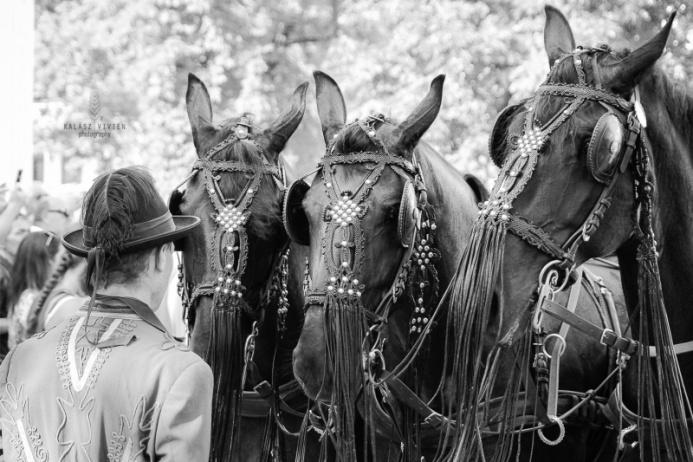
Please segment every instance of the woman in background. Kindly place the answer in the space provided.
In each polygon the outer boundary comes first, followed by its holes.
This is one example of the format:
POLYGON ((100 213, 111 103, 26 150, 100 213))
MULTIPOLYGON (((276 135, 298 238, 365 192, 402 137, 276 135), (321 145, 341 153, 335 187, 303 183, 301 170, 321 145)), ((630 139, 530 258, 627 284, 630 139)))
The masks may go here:
POLYGON ((42 231, 28 233, 21 242, 16 254, 12 269, 8 305, 9 332, 8 345, 10 349, 30 336, 30 330, 28 324, 28 319, 31 307, 46 281, 52 267, 54 258, 60 246, 59 240, 52 234, 42 231))
POLYGON ((53 270, 33 304, 27 322, 31 334, 47 329, 76 314, 81 307, 89 300, 84 285, 84 274, 86 267, 86 259, 75 256, 63 249, 59 254, 58 261, 53 270))

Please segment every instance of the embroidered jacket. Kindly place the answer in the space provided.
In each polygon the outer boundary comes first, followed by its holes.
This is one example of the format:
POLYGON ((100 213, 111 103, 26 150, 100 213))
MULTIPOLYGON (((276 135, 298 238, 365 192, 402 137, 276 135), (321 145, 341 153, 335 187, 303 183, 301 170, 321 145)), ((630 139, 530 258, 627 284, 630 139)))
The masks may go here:
POLYGON ((6 461, 207 461, 209 453, 213 378, 209 366, 168 334, 146 322, 131 310, 97 309, 87 318, 85 310, 52 328, 28 339, 11 351, 0 367, 0 417, 6 461))

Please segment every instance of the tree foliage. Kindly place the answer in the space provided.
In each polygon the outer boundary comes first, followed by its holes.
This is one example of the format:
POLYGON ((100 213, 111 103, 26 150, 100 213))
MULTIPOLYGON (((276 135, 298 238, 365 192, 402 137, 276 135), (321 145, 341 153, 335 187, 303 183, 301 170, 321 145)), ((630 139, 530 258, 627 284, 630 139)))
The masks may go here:
MULTIPOLYGON (((243 112, 252 112, 261 125, 272 119, 288 104, 289 95, 301 81, 311 80, 311 71, 318 68, 332 75, 342 86, 351 119, 378 111, 402 120, 415 106, 436 74, 447 73, 444 102, 438 120, 425 137, 459 168, 489 179, 496 175, 487 155, 487 137, 497 113, 507 104, 528 96, 549 70, 542 43, 544 18, 542 2, 501 0, 468 1, 448 0, 282 0, 151 0, 134 2, 125 0, 36 0, 35 101, 35 151, 64 153, 68 171, 84 163, 97 161, 100 170, 135 163, 149 166, 165 190, 184 177, 195 156, 184 104, 187 74, 192 71, 206 82, 214 103, 217 122, 243 112), (105 139, 82 138, 63 128, 66 121, 87 121, 97 114, 105 120, 124 122, 126 128, 105 139)), ((676 78, 685 81, 693 64, 693 42, 686 2, 645 0, 564 1, 557 3, 571 21, 578 43, 589 46, 607 42, 615 47, 633 47, 654 34, 672 10, 679 13, 662 65, 676 78)), ((310 170, 324 148, 313 100, 309 100, 309 111, 285 155, 299 173, 310 170)))

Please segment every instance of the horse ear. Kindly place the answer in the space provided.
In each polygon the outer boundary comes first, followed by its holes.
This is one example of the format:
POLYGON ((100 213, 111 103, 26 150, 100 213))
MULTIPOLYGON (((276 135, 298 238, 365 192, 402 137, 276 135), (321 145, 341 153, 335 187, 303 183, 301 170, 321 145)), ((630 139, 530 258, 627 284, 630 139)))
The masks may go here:
POLYGON ((544 31, 544 45, 549 61, 549 65, 552 67, 556 59, 565 54, 570 52, 575 49, 575 42, 571 28, 565 16, 556 8, 546 4, 545 9, 546 21, 544 31))
POLYGON ((632 88, 640 75, 646 70, 650 68, 661 56, 666 45, 676 13, 677 12, 673 12, 662 29, 650 40, 617 62, 604 66, 602 73, 604 80, 610 88, 621 89, 632 88))
POLYGON ((441 74, 434 78, 432 82, 428 93, 405 121, 400 124, 396 130, 395 136, 399 135, 394 145, 394 152, 401 154, 408 152, 412 149, 434 121, 439 112, 442 100, 442 93, 445 76, 441 74))
POLYGON ((209 94, 204 84, 198 77, 191 73, 188 73, 188 85, 186 95, 186 107, 192 131, 193 140, 196 150, 200 150, 200 132, 203 127, 208 126, 212 123, 212 108, 209 94))
POLYGON ((316 96, 318 112, 326 145, 329 145, 335 135, 344 125, 346 121, 346 107, 342 93, 337 83, 328 75, 321 71, 314 71, 313 75, 316 87, 316 96))
POLYGON ((274 156, 275 160, 283 149, 286 143, 299 125, 304 115, 306 103, 306 94, 309 83, 305 82, 296 88, 292 96, 290 108, 271 123, 270 126, 262 133, 267 137, 268 143, 267 151, 269 155, 274 156))

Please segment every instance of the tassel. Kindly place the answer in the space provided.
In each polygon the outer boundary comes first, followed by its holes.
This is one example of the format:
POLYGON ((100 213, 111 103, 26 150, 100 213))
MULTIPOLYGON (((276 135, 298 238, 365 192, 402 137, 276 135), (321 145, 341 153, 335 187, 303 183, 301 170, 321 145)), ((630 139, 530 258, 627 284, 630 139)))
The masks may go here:
POLYGON ((363 308, 358 300, 339 297, 335 295, 327 295, 325 306, 325 336, 327 344, 327 359, 332 369, 333 385, 331 394, 330 417, 329 422, 333 427, 331 431, 335 447, 339 460, 348 461, 357 460, 355 423, 356 419, 356 407, 357 395, 364 383, 360 362, 362 357, 361 348, 361 340, 365 337, 367 330, 367 322, 363 308))
POLYGON ((210 461, 217 462, 227 462, 231 460, 234 448, 238 447, 240 428, 240 415, 242 392, 241 375, 242 377, 244 346, 241 334, 242 330, 241 320, 243 311, 237 306, 227 306, 221 305, 215 296, 212 312, 212 331, 206 360, 210 365, 215 378, 213 399, 212 442, 210 461))
POLYGON ((646 346, 637 357, 638 395, 638 432, 641 460, 662 461, 693 461, 692 444, 686 419, 692 416, 690 403, 687 398, 682 376, 676 356, 673 350, 673 342, 663 297, 654 241, 650 233, 642 236, 637 250, 638 272, 638 296, 639 304, 637 308, 638 324, 641 343, 646 346), (652 345, 656 348, 656 358, 650 358, 647 346, 652 345), (648 418, 659 418, 659 422, 648 422, 648 418), (665 447, 664 455, 660 452, 665 447))
POLYGON ((489 352, 484 336, 491 318, 493 295, 501 273, 507 231, 505 222, 481 217, 475 224, 455 276, 451 282, 451 292, 449 306, 449 317, 451 328, 447 334, 453 338, 452 371, 450 387, 454 394, 452 402, 446 404, 448 418, 458 418, 455 428, 441 440, 446 447, 451 436, 454 442, 451 453, 442 453, 442 459, 461 460, 483 460, 506 461, 511 457, 516 441, 516 435, 508 430, 514 429, 518 416, 518 401, 528 399, 525 392, 531 364, 531 334, 529 310, 505 337, 503 342, 498 344, 489 352), (480 429, 489 419, 498 423, 500 433, 492 459, 487 459, 482 447, 480 429), (504 404, 498 415, 488 416, 483 404, 489 400, 501 373, 505 385, 504 404), (515 363, 528 366, 515 367, 515 363), (520 337, 512 338, 518 332, 520 337))

